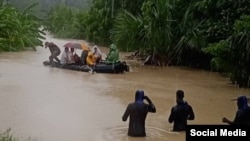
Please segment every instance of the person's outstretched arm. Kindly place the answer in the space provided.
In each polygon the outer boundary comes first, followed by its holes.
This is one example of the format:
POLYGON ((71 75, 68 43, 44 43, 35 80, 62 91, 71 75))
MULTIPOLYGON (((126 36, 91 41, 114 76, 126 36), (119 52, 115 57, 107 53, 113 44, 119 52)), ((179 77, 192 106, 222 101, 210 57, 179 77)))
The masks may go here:
POLYGON ((238 124, 240 121, 240 115, 239 111, 237 111, 235 117, 233 121, 230 120, 225 117, 222 118, 222 122, 224 123, 228 123, 230 125, 238 124))
POLYGON ((150 99, 146 96, 144 96, 144 99, 148 102, 149 106, 149 107, 148 111, 154 113, 156 112, 156 110, 155 106, 150 99))
POLYGON ((226 124, 232 125, 233 123, 234 122, 224 117, 222 119, 223 124, 224 123, 228 123, 226 124))

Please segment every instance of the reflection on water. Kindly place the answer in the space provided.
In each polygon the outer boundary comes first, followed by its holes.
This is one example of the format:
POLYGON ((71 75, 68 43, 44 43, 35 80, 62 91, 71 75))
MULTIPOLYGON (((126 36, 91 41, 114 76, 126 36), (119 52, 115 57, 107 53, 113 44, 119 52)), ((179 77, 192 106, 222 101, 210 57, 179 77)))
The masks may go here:
MULTIPOLYGON (((103 74, 99 73, 93 74, 47 67, 42 65, 43 60, 48 60, 49 50, 38 46, 37 52, 29 51, 14 53, 1 53, 0 56, 0 116, 0 132, 12 127, 11 133, 21 140, 44 141, 53 141, 57 140, 64 141, 81 141, 85 140, 92 141, 164 141, 185 141, 185 132, 175 133, 171 131, 172 125, 167 122, 171 107, 175 104, 175 91, 182 88, 185 92, 185 98, 193 107, 197 118, 193 121, 189 121, 189 124, 221 124, 221 118, 225 116, 233 120, 236 108, 236 103, 229 100, 243 94, 249 95, 249 89, 239 89, 230 84, 228 79, 220 77, 217 73, 189 69, 178 67, 163 67, 165 68, 142 66, 135 66, 133 62, 128 60, 131 65, 131 72, 123 74, 103 74), (146 129, 147 137, 143 138, 133 138, 127 136, 127 132, 128 122, 122 122, 122 116, 127 104, 134 101, 134 94, 137 89, 143 89, 147 95, 151 98, 157 109, 157 113, 149 113, 146 122, 146 129)), ((53 41, 61 47, 68 41, 49 38, 49 41, 53 41)))

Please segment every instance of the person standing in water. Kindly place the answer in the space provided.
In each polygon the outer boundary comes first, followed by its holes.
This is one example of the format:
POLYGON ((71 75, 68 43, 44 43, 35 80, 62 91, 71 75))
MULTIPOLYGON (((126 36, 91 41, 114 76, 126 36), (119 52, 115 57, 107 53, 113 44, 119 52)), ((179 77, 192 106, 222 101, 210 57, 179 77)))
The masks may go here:
POLYGON ((142 90, 137 90, 135 94, 135 102, 133 102, 129 104, 128 105, 123 116, 122 115, 122 119, 124 122, 128 120, 127 119, 129 116, 129 121, 128 136, 137 137, 144 137, 146 136, 145 127, 145 122, 148 112, 155 113, 156 113, 156 109, 154 105, 150 99, 146 96, 144 95, 144 91, 142 90), (146 100, 147 102, 148 103, 144 103, 143 100, 146 100))
POLYGON ((49 55, 49 60, 51 64, 53 63, 53 59, 55 59, 59 64, 60 62, 60 61, 58 57, 60 55, 61 51, 59 47, 55 44, 52 42, 45 42, 45 49, 48 47, 51 53, 50 57, 49 55))
POLYGON ((245 96, 239 96, 237 99, 237 105, 238 109, 236 113, 235 117, 233 121, 230 120, 225 117, 222 118, 222 122, 225 123, 226 123, 230 125, 250 125, 250 107, 248 105, 248 98, 245 96))
POLYGON ((184 96, 184 91, 182 90, 177 90, 176 93, 176 101, 177 105, 173 106, 171 110, 171 112, 168 120, 170 124, 171 123, 174 123, 173 127, 173 131, 185 131, 186 129, 187 124, 187 120, 194 120, 195 117, 192 106, 187 103, 187 102, 183 100, 184 96))

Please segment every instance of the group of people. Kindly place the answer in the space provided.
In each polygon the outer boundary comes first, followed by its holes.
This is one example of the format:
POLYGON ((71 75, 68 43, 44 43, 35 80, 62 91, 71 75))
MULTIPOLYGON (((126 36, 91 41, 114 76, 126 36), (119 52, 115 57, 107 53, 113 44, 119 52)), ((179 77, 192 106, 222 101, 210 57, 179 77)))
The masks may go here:
POLYGON ((75 51, 75 49, 73 48, 64 47, 64 51, 61 56, 61 60, 57 57, 61 54, 61 50, 60 49, 55 43, 51 42, 45 42, 45 48, 49 48, 51 55, 49 56, 49 60, 52 65, 54 61, 63 65, 69 65, 73 64, 78 65, 87 65, 91 67, 94 67, 96 64, 101 63, 107 63, 107 64, 111 63, 115 63, 119 62, 119 52, 117 46, 113 44, 110 45, 110 50, 106 58, 103 57, 103 54, 97 45, 93 46, 92 50, 88 48, 82 51, 80 58, 75 51))
MULTIPOLYGON (((129 103, 122 117, 123 122, 124 121, 128 121, 127 120, 129 116, 129 121, 128 136, 137 137, 144 137, 146 136, 145 127, 145 122, 148 112, 155 113, 156 113, 156 108, 155 106, 148 96, 145 95, 143 90, 137 90, 135 93, 135 102, 129 103), (148 103, 144 103, 144 100, 148 101, 146 102, 148 103)), ((184 91, 182 90, 177 90, 176 93, 176 105, 173 106, 169 115, 168 120, 169 123, 173 123, 173 131, 178 132, 187 130, 186 129, 188 119, 189 120, 193 120, 195 119, 195 115, 192 106, 185 101, 184 98, 184 91)), ((250 108, 248 105, 248 100, 246 96, 239 96, 237 99, 237 103, 238 109, 235 117, 232 121, 224 117, 223 116, 222 121, 223 123, 227 123, 231 125, 250 125, 250 108)))
MULTIPOLYGON (((148 113, 148 112, 155 113, 156 113, 156 108, 155 106, 149 97, 145 95, 143 90, 137 90, 135 93, 135 102, 129 103, 122 117, 123 122, 124 121, 128 121, 127 120, 129 116, 129 122, 128 135, 134 137, 142 137, 146 136, 145 127, 145 120, 148 113), (144 100, 148 101, 146 102, 148 103, 144 103, 144 100)), ((185 131, 186 126, 187 124, 187 120, 194 120, 195 116, 192 106, 191 106, 183 99, 184 97, 184 91, 182 90, 177 90, 176 95, 176 100, 177 104, 173 108, 172 106, 171 112, 168 119, 169 123, 174 123, 173 130, 174 131, 185 131)))
MULTIPOLYGON (((104 59, 100 50, 98 46, 94 46, 92 50, 83 50, 80 58, 74 51, 74 48, 70 48, 65 47, 64 51, 61 57, 61 61, 58 57, 61 52, 58 46, 52 42, 45 42, 45 48, 49 48, 51 54, 49 58, 51 65, 55 59, 55 61, 61 64, 86 64, 93 67, 96 63, 100 63, 104 60, 105 63, 114 63, 119 62, 119 53, 116 45, 112 44, 110 46, 110 50, 106 58, 104 59)), ((143 90, 137 90, 135 94, 135 102, 130 103, 127 107, 122 117, 122 121, 126 122, 129 116, 129 122, 128 135, 135 137, 142 137, 146 136, 145 127, 145 122, 148 112, 156 113, 156 108, 155 106, 149 97, 145 95, 143 90), (145 99, 148 103, 143 103, 145 99)), ((176 90, 176 105, 172 107, 168 120, 169 123, 173 123, 173 131, 177 132, 186 130, 187 122, 189 120, 195 120, 195 115, 192 106, 184 100, 184 90, 176 90)), ((248 105, 248 100, 246 96, 241 96, 237 98, 237 103, 238 109, 235 116, 234 120, 230 120, 225 117, 221 118, 223 123, 227 123, 231 125, 250 125, 250 108, 248 105)))
POLYGON ((74 48, 70 48, 66 47, 65 46, 64 51, 61 56, 61 59, 60 64, 65 65, 69 65, 76 64, 80 65, 81 63, 80 57, 79 57, 75 51, 75 50, 74 48))

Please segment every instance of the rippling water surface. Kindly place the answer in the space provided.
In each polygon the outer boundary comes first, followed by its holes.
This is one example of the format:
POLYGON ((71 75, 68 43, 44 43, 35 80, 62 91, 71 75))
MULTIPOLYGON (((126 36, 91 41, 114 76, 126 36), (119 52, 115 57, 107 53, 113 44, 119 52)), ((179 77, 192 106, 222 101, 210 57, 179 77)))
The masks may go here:
MULTIPOLYGON (((182 88, 185 92, 185 98, 193 107, 196 117, 195 121, 189 121, 189 124, 221 124, 221 118, 225 116, 231 119, 233 118, 236 110, 236 104, 229 100, 243 94, 249 95, 249 89, 239 89, 230 84, 228 79, 220 77, 217 73, 210 72, 177 67, 167 67, 161 68, 155 67, 137 66, 131 61, 127 59, 132 71, 124 74, 103 74, 99 73, 93 74, 47 67, 42 65, 42 61, 48 60, 49 50, 41 47, 38 47, 36 52, 32 51, 27 51, 15 53, 0 53, 0 131, 2 132, 11 127, 11 133, 20 140, 45 141, 142 141, 185 141, 185 132, 177 133, 171 131, 172 127, 167 121, 171 107, 175 104, 175 91, 182 88), (127 136, 127 132, 128 122, 122 122, 121 118, 128 103, 134 101, 134 94, 137 89, 143 89, 155 104, 157 109, 157 113, 149 113, 146 122, 146 127, 147 137, 143 138, 132 138, 127 136)), ((47 41, 53 41, 61 47, 68 41, 48 37, 47 41)), ((122 59, 126 59, 122 57, 128 54, 121 53, 122 59)), ((107 53, 108 49, 102 48, 103 51, 107 53)))

